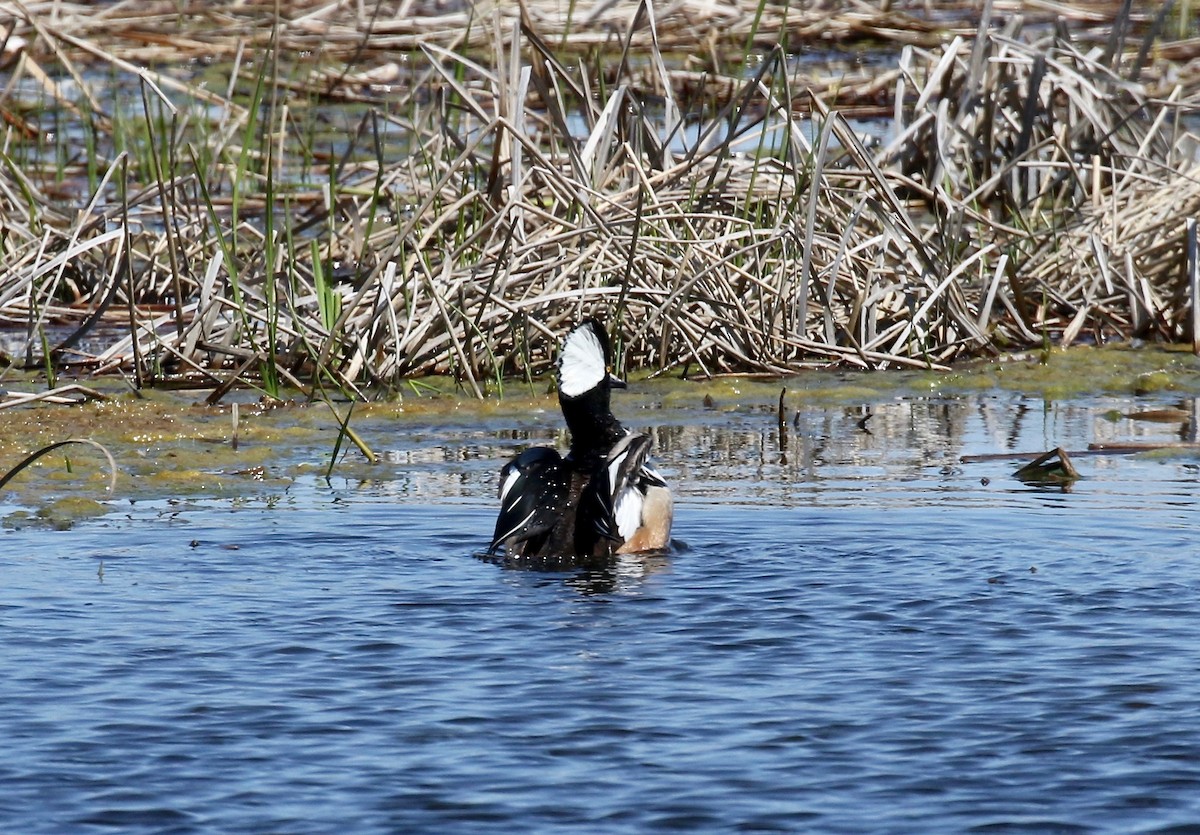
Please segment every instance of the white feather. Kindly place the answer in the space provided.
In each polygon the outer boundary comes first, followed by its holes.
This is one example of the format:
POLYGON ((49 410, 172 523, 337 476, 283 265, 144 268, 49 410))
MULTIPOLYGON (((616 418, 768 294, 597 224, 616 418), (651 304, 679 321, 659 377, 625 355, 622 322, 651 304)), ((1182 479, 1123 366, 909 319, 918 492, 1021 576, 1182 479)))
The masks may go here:
POLYGON ((511 472, 505 480, 500 489, 500 493, 499 498, 501 503, 503 503, 509 492, 521 476, 521 472, 514 467, 511 472))
POLYGON ((641 525, 644 496, 636 487, 627 487, 620 492, 616 499, 614 506, 614 516, 620 536, 627 541, 631 539, 641 525))
POLYGON ((559 392, 569 397, 577 397, 598 386, 608 373, 606 368, 603 348, 591 325, 577 328, 570 333, 563 344, 559 366, 559 392))

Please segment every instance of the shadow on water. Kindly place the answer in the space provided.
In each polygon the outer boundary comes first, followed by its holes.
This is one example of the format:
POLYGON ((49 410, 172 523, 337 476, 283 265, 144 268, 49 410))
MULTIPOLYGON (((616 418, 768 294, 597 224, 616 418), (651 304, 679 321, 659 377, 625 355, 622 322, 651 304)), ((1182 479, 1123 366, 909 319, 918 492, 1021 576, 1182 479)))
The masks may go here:
POLYGON ((560 582, 585 595, 621 594, 634 593, 650 576, 670 571, 672 559, 691 550, 682 540, 672 539, 670 548, 657 551, 586 558, 566 557, 511 558, 486 552, 476 552, 473 556, 480 561, 493 564, 506 571, 527 572, 540 576, 548 582, 560 582))

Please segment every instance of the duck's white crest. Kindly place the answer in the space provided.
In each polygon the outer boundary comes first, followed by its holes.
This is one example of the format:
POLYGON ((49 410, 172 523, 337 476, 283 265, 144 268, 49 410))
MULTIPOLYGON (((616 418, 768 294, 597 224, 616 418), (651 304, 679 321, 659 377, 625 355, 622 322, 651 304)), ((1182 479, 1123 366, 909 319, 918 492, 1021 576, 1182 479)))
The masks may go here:
POLYGON ((606 367, 603 347, 591 323, 577 327, 569 333, 563 344, 559 362, 559 390, 561 394, 570 397, 578 397, 601 383, 608 374, 606 367))

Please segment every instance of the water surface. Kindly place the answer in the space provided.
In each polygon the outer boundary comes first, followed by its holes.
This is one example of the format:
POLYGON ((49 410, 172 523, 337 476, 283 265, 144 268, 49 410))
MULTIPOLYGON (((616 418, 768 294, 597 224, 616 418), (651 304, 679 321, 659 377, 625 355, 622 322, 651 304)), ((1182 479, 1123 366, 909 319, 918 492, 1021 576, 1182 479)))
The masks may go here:
POLYGON ((275 832, 716 831, 1159 831, 1200 822, 1200 596, 1195 520, 1200 463, 1192 451, 1076 459, 1084 478, 1068 490, 1029 487, 1011 477, 1015 461, 961 462, 960 455, 1086 445, 1104 439, 1178 440, 1189 428, 1115 417, 1153 404, 1117 396, 1059 403, 997 393, 958 398, 901 398, 853 407, 802 407, 790 413, 782 443, 775 415, 761 409, 635 412, 657 427, 660 468, 678 484, 677 549, 665 556, 626 559, 601 572, 512 571, 475 558, 491 531, 497 460, 528 443, 557 439, 553 414, 399 433, 369 480, 356 471, 328 483, 311 476, 243 497, 140 500, 65 532, 23 528, 0 532, 0 739, 0 821, 9 832, 275 832))

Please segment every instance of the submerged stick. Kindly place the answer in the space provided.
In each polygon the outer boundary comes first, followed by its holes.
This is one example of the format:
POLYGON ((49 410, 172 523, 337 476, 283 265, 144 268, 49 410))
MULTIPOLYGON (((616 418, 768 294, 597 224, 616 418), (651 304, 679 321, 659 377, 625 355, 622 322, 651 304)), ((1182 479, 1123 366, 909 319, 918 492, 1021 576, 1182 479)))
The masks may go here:
POLYGON ((779 396, 777 413, 778 431, 778 438, 779 452, 786 453, 788 442, 788 430, 786 414, 785 398, 787 391, 786 387, 782 388, 779 396))
POLYGON ((1163 449, 1194 450, 1200 449, 1200 442, 1179 441, 1175 442, 1143 442, 1129 441, 1114 443, 1091 443, 1088 448, 1089 452, 1104 454, 1126 454, 1163 449))
MULTIPOLYGON (((1156 443, 1144 446, 1132 446, 1128 444, 1090 444, 1086 450, 1074 450, 1067 453, 1070 457, 1082 457, 1104 455, 1130 454, 1141 451, 1172 445, 1156 443)), ((973 454, 960 456, 959 463, 983 463, 999 461, 1032 461, 1050 454, 1042 451, 1015 451, 1013 452, 973 454)))

